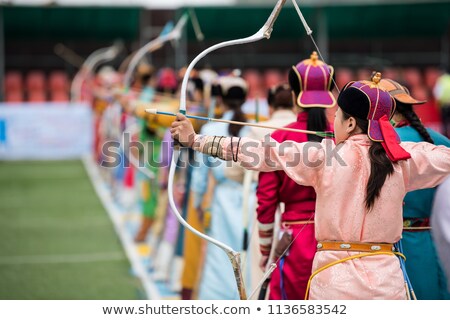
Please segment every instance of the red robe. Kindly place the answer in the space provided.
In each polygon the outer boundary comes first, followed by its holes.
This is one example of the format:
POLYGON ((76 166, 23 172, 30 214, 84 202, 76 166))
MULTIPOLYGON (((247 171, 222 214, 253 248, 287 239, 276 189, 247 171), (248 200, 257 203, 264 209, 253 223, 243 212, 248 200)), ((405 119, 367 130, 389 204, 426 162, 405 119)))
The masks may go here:
MULTIPOLYGON (((266 256, 270 254, 275 215, 279 202, 285 203, 285 210, 282 214, 281 222, 307 220, 314 221, 316 194, 313 188, 299 185, 287 176, 283 170, 275 172, 260 172, 259 177, 259 182, 257 190, 258 205, 257 212, 257 218, 259 222, 262 254, 266 256)), ((316 250, 317 243, 315 239, 314 224, 300 224, 287 227, 291 230, 293 239, 301 232, 291 246, 282 270, 283 275, 284 289, 288 300, 300 300, 304 299, 307 283, 311 274, 312 263, 316 250)), ((309 141, 306 134, 284 131, 275 131, 272 135, 273 139, 279 142, 287 141, 304 142, 309 141)), ((270 283, 270 291, 269 300, 282 300, 280 285, 280 262, 278 262, 270 283)), ((297 116, 297 121, 286 127, 306 130, 308 113, 302 112, 297 116)))

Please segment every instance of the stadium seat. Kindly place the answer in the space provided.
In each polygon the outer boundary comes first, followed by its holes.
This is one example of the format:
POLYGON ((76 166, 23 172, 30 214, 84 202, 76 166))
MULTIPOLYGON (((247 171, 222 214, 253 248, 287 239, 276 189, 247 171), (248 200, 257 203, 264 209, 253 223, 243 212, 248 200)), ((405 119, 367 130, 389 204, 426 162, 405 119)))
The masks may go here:
POLYGON ((335 71, 335 79, 336 83, 339 88, 340 89, 344 87, 344 85, 353 80, 355 80, 355 78, 352 70, 345 68, 340 68, 336 70, 335 71))
POLYGON ((421 120, 425 125, 434 129, 440 130, 439 125, 441 121, 440 117, 440 113, 439 109, 435 100, 431 94, 430 89, 424 86, 416 86, 411 89, 411 95, 415 98, 419 100, 427 100, 426 104, 415 106, 415 110, 421 120))
POLYGON ((41 71, 32 71, 27 74, 26 81, 26 89, 28 92, 37 91, 45 91, 46 89, 46 81, 45 74, 41 71))
POLYGON ((62 71, 55 71, 50 74, 49 79, 49 90, 52 91, 67 91, 69 87, 69 83, 68 78, 66 73, 62 71))
POLYGON ((261 75, 258 70, 253 69, 249 69, 245 71, 244 70, 243 76, 242 76, 247 83, 249 87, 248 98, 252 99, 256 97, 264 97, 267 95, 266 94, 263 87, 262 79, 261 75))
POLYGON ((65 91, 52 91, 50 95, 51 95, 51 101, 54 102, 68 102, 69 100, 69 96, 67 92, 65 91))
POLYGON ((12 91, 16 92, 18 91, 22 91, 23 89, 23 78, 21 73, 17 71, 11 71, 6 73, 5 78, 5 84, 4 86, 5 92, 12 91))
POLYGON ((28 102, 43 102, 47 101, 46 95, 44 91, 40 90, 35 90, 28 93, 28 102))
POLYGON ((269 69, 271 70, 267 70, 264 74, 264 87, 266 90, 282 83, 287 82, 287 78, 283 78, 283 74, 278 70, 274 69, 269 69))
POLYGON ((398 82, 402 83, 402 79, 400 77, 400 71, 396 68, 385 68, 382 72, 382 77, 384 78, 391 79, 398 82))
POLYGON ((431 95, 430 96, 430 91, 425 86, 421 85, 417 86, 414 86, 410 88, 411 95, 416 99, 419 100, 429 100, 431 95))
POLYGON ((405 82, 404 85, 405 85, 410 88, 414 87, 418 87, 421 86, 422 82, 422 76, 419 69, 415 68, 405 68, 403 72, 403 78, 405 82))
POLYGON ((425 69, 424 76, 425 83, 428 89, 433 90, 433 88, 434 88, 438 78, 441 76, 441 72, 438 68, 432 67, 430 67, 425 69))
POLYGON ((5 92, 5 102, 12 103, 18 103, 23 102, 23 92, 19 90, 14 90, 16 91, 10 90, 5 92))
POLYGON ((356 80, 370 80, 370 79, 372 75, 373 70, 365 69, 358 69, 356 73, 356 80))

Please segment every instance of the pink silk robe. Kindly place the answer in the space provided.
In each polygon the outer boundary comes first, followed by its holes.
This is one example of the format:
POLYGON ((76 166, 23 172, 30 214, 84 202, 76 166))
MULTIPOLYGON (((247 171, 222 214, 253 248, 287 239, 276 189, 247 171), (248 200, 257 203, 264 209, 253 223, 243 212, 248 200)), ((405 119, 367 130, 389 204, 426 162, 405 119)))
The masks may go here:
MULTIPOLYGON (((332 140, 325 140, 321 143, 303 143, 285 142, 280 145, 274 141, 271 148, 264 148, 260 142, 246 138, 242 139, 237 150, 237 138, 233 138, 233 145, 230 138, 225 139, 223 145, 223 155, 228 158, 232 157, 231 146, 238 155, 238 160, 245 168, 261 171, 283 170, 299 184, 315 187, 317 195, 315 221, 315 234, 318 241, 332 241, 386 243, 394 243, 400 240, 403 226, 402 209, 403 198, 408 191, 437 186, 450 172, 450 149, 426 143, 401 143, 402 147, 410 153, 412 158, 395 165, 394 173, 388 177, 370 213, 365 207, 366 188, 370 172, 370 161, 368 152, 371 142, 366 135, 359 134, 336 146, 332 140)), ((346 261, 329 268, 315 276, 311 284, 309 299, 405 299, 406 295, 402 273, 397 256, 379 255, 346 261)), ((322 251, 315 254, 312 272, 334 261, 359 253, 344 251, 322 251)), ((200 142, 200 149, 206 140, 197 135, 196 141, 200 142)))

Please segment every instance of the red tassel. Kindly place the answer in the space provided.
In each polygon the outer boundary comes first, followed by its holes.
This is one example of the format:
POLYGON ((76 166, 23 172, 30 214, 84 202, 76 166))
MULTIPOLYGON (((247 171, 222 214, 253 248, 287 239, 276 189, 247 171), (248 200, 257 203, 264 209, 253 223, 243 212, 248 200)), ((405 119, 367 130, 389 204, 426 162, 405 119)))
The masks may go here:
POLYGON ((392 162, 396 162, 402 160, 406 160, 412 157, 407 151, 403 149, 397 141, 397 138, 395 130, 390 123, 388 117, 385 115, 379 119, 379 125, 383 136, 384 142, 382 142, 383 147, 385 150, 387 155, 392 162))

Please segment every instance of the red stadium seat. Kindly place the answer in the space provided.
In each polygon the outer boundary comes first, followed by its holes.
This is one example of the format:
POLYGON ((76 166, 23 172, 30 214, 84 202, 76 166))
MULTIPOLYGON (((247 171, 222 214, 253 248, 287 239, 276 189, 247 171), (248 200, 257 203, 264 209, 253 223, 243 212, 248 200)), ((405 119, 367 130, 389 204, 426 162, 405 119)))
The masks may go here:
POLYGON ((340 90, 341 89, 346 85, 344 84, 346 84, 351 81, 356 80, 352 70, 344 68, 340 68, 336 70, 335 71, 335 79, 336 83, 340 90))
POLYGON ((287 78, 283 78, 283 75, 279 70, 273 69, 269 70, 267 70, 264 74, 264 87, 266 91, 274 86, 278 85, 282 83, 287 82, 287 78))
POLYGON ((422 80, 422 76, 418 68, 408 68, 403 71, 403 78, 405 82, 404 85, 405 85, 410 88, 414 87, 418 87, 422 85, 423 81, 422 80))
POLYGON ((28 102, 43 102, 47 101, 46 95, 44 91, 39 90, 35 90, 28 93, 28 102))
POLYGON ((393 80, 401 83, 400 73, 398 69, 394 68, 387 68, 382 71, 382 77, 384 78, 391 79, 393 80))
POLYGON ((415 99, 420 100, 429 100, 430 98, 430 93, 426 87, 424 86, 415 86, 411 88, 410 89, 411 94, 415 99))
POLYGON ((429 127, 439 132, 442 132, 440 111, 435 100, 431 98, 431 100, 424 104, 419 106, 420 105, 414 106, 414 109, 423 124, 427 127, 429 127))
POLYGON ((370 80, 373 72, 375 70, 363 69, 359 69, 358 71, 357 69, 356 79, 353 80, 370 80))
POLYGON ((62 71, 55 71, 50 74, 49 79, 49 87, 50 91, 67 91, 69 87, 69 83, 68 79, 67 74, 62 71))
POLYGON ((18 91, 22 91, 23 89, 23 78, 21 73, 17 71, 11 71, 6 73, 5 78, 5 84, 4 86, 5 92, 12 91, 16 92, 18 91))
POLYGON ((68 102, 69 100, 69 96, 67 92, 65 91, 54 91, 52 92, 51 93, 51 101, 54 102, 68 102))
POLYGON ((424 77, 425 83, 428 88, 428 89, 433 90, 439 77, 441 76, 441 71, 437 68, 431 67, 426 69, 425 68, 424 77))
POLYGON ((10 90, 5 93, 5 102, 12 103, 18 103, 23 102, 23 92, 19 90, 14 90, 16 91, 10 90))
POLYGON ((242 77, 245 79, 249 87, 248 98, 251 99, 257 97, 261 98, 267 96, 263 87, 265 85, 262 83, 262 79, 261 75, 259 71, 254 69, 249 69, 244 72, 242 77))
POLYGON ((424 86, 416 86, 411 89, 411 94, 415 99, 422 100, 428 100, 426 104, 414 106, 414 108, 419 117, 426 127, 427 126, 439 130, 439 125, 441 121, 440 112, 435 100, 430 93, 430 90, 424 86))
POLYGON ((32 71, 27 75, 26 80, 26 87, 27 91, 31 92, 32 91, 45 91, 46 89, 46 81, 45 74, 41 71, 32 71))

